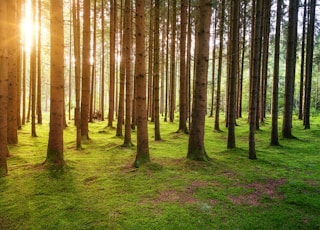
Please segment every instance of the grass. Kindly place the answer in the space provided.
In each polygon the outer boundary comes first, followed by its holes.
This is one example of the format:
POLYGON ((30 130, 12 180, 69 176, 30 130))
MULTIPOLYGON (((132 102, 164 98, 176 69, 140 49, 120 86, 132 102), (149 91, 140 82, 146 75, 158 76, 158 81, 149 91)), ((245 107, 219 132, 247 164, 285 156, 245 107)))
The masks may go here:
MULTIPOLYGON (((213 132, 213 118, 207 118, 205 144, 208 155, 212 158, 212 162, 197 162, 186 160, 188 135, 177 133, 178 123, 161 123, 161 134, 163 141, 153 142, 153 124, 149 123, 150 153, 152 162, 138 169, 131 167, 135 157, 135 147, 129 149, 121 147, 123 140, 115 136, 115 130, 107 127, 105 122, 90 123, 90 140, 83 142, 83 150, 75 151, 75 130, 71 121, 65 131, 65 159, 68 166, 59 170, 42 168, 41 163, 45 160, 48 137, 48 125, 37 126, 37 138, 31 138, 29 125, 19 131, 19 145, 9 147, 12 155, 8 160, 9 176, 0 179, 0 229, 320 229, 320 159, 319 155, 320 119, 316 116, 312 121, 312 130, 304 130, 299 121, 294 121, 293 133, 298 139, 280 139, 281 147, 269 147, 270 135, 270 118, 262 125, 256 136, 257 155, 258 159, 254 161, 248 160, 248 127, 245 119, 238 120, 239 125, 236 129, 237 141, 237 148, 233 150, 226 150, 227 131, 224 127, 222 133, 213 132)), ((133 138, 135 144, 135 132, 133 138)))

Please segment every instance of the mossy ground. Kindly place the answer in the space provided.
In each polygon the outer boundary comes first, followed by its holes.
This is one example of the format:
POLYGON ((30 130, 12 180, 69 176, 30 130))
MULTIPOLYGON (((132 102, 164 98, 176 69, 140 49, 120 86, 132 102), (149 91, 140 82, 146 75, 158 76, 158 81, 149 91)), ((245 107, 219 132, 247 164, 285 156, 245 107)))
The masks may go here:
MULTIPOLYGON (((65 167, 58 169, 42 167, 46 155, 48 136, 48 125, 37 126, 38 137, 32 139, 28 124, 19 133, 19 145, 9 147, 12 156, 8 159, 9 175, 0 179, 0 229, 320 229, 320 118, 312 118, 312 129, 304 130, 300 121, 294 121, 293 133, 298 139, 280 139, 281 147, 270 147, 270 118, 265 122, 257 133, 256 147, 258 160, 253 161, 248 159, 248 128, 246 119, 240 119, 236 128, 237 148, 233 150, 226 150, 227 130, 218 133, 213 131, 213 118, 208 118, 206 122, 205 146, 211 162, 197 162, 186 159, 188 138, 186 134, 174 132, 179 128, 177 123, 161 123, 161 133, 163 140, 158 142, 153 141, 153 124, 149 124, 150 150, 151 162, 138 169, 132 167, 135 157, 135 147, 129 148, 121 147, 123 139, 115 136, 115 129, 106 128, 106 122, 90 123, 90 140, 83 141, 83 150, 79 151, 75 150, 75 131, 72 120, 65 132, 65 167)), ((133 138, 135 145, 135 132, 133 138)))

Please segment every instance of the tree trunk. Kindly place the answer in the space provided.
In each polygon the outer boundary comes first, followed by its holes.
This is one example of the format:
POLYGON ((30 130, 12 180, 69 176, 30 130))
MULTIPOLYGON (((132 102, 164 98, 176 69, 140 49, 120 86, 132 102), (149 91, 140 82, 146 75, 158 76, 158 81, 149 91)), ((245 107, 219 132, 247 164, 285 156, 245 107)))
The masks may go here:
POLYGON ((278 0, 277 3, 277 9, 276 30, 275 38, 274 59, 274 66, 272 90, 272 117, 271 138, 271 145, 277 146, 279 145, 278 130, 278 108, 279 86, 279 76, 280 44, 280 38, 281 34, 280 33, 282 17, 282 8, 283 0, 278 0))
POLYGON ((7 25, 8 27, 7 18, 7 8, 10 0, 2 0, 0 3, 0 112, 1 110, 0 117, 0 177, 6 176, 8 171, 7 164, 7 156, 9 153, 7 146, 7 122, 8 100, 8 52, 7 45, 8 47, 7 34, 7 25))
POLYGON ((137 151, 136 158, 134 164, 135 167, 139 167, 144 164, 150 161, 148 141, 148 123, 146 103, 146 84, 145 61, 145 15, 144 11, 145 7, 145 0, 136 0, 136 64, 136 68, 135 79, 136 85, 139 90, 137 90, 136 99, 137 130, 137 151))
POLYGON ((104 4, 104 0, 101 0, 101 41, 102 45, 101 52, 101 69, 100 96, 100 110, 99 108, 101 115, 101 121, 104 121, 105 111, 104 104, 105 104, 104 100, 105 92, 105 52, 105 34, 104 36, 105 30, 105 17, 104 15, 105 11, 104 4))
POLYGON ((63 0, 50 0, 50 42, 51 46, 50 59, 50 126, 49 139, 47 153, 46 164, 53 165, 61 167, 65 164, 63 154, 63 137, 64 121, 63 113, 64 103, 63 99, 64 91, 64 44, 63 9, 63 0))
POLYGON ((214 130, 215 130, 219 132, 220 131, 220 127, 219 120, 220 114, 221 86, 222 65, 223 55, 223 45, 222 45, 224 41, 223 34, 224 36, 224 31, 225 11, 225 0, 221 0, 220 19, 220 24, 219 41, 220 39, 219 46, 219 51, 218 70, 217 83, 216 102, 216 108, 215 115, 214 130))
POLYGON ((299 100, 299 104, 298 119, 302 120, 303 118, 303 104, 304 86, 304 80, 305 62, 305 43, 306 25, 306 19, 307 13, 306 15, 307 7, 307 0, 304 1, 303 19, 303 23, 302 21, 303 26, 302 31, 302 35, 301 54, 300 75, 300 83, 299 100))
POLYGON ((285 138, 295 138, 292 134, 292 118, 294 90, 295 75, 296 59, 297 37, 297 30, 298 14, 299 0, 292 0, 289 4, 289 16, 288 27, 287 46, 286 63, 285 82, 284 105, 283 117, 282 130, 282 136, 285 138))
POLYGON ((187 112, 186 108, 187 100, 187 86, 186 65, 186 37, 187 15, 187 0, 182 0, 181 3, 181 23, 180 44, 180 87, 179 96, 180 100, 179 111, 179 127, 178 131, 181 131, 185 133, 188 133, 187 124, 186 126, 187 118, 187 112))
POLYGON ((170 60, 170 108, 169 112, 170 122, 174 121, 175 106, 176 94, 176 73, 175 75, 176 67, 176 56, 175 58, 176 52, 176 0, 172 0, 172 12, 171 31, 172 35, 171 36, 171 41, 170 60))
POLYGON ((89 107, 90 101, 90 0, 84 0, 83 5, 83 48, 82 53, 83 51, 82 58, 82 92, 81 97, 82 95, 81 104, 81 136, 86 138, 89 139, 88 124, 89 107))
POLYGON ((153 69, 154 67, 153 58, 154 52, 153 54, 154 48, 154 21, 155 19, 154 14, 155 8, 154 10, 153 4, 154 0, 150 0, 150 8, 149 27, 149 35, 148 60, 148 107, 148 117, 150 117, 152 122, 154 121, 153 110, 153 69))
POLYGON ((261 28, 262 6, 262 1, 257 1, 256 3, 254 27, 254 32, 253 36, 254 40, 253 45, 254 43, 253 59, 251 60, 252 64, 252 69, 251 73, 252 75, 250 78, 252 82, 250 83, 251 87, 250 92, 249 115, 249 159, 257 159, 256 155, 255 142, 255 136, 257 121, 256 121, 258 94, 260 67, 261 35, 261 28))
POLYGON ((201 160, 208 161, 209 158, 205 150, 204 143, 204 139, 205 117, 206 113, 207 93, 207 77, 208 69, 209 51, 210 29, 210 25, 212 10, 212 1, 208 0, 200 0, 199 16, 198 32, 196 38, 198 45, 198 50, 196 60, 197 65, 196 68, 196 75, 195 88, 193 100, 192 121, 189 139, 188 150, 187 158, 194 160, 201 160))
MULTIPOLYGON (((30 57, 30 72, 31 92, 31 133, 32 137, 37 137, 36 130, 36 82, 36 36, 35 32, 36 34, 35 28, 32 32, 32 45, 30 57)), ((32 9, 34 14, 33 17, 33 22, 36 23, 36 0, 32 0, 32 9)))
POLYGON ((216 40, 217 28, 217 24, 218 20, 216 16, 217 16, 217 9, 215 9, 214 14, 214 30, 212 38, 213 45, 212 58, 212 72, 211 95, 210 112, 209 117, 213 117, 214 107, 214 97, 215 79, 215 68, 216 50, 216 40))
POLYGON ((169 90, 169 53, 169 39, 170 15, 170 6, 168 5, 167 13, 166 34, 166 60, 165 67, 166 71, 165 73, 166 77, 166 81, 165 86, 166 86, 165 93, 165 108, 164 121, 167 122, 168 112, 168 108, 169 90))
POLYGON ((80 6, 79 0, 73 0, 73 11, 72 9, 73 15, 73 27, 74 49, 75 71, 75 95, 76 99, 75 114, 76 136, 76 149, 81 149, 81 121, 80 100, 80 89, 81 85, 80 72, 80 20, 79 16, 80 6))
POLYGON ((153 102, 154 110, 155 134, 155 141, 157 141, 161 140, 160 129, 160 110, 159 106, 160 100, 160 81, 159 77, 160 73, 160 61, 159 63, 160 55, 160 2, 159 0, 155 0, 155 14, 154 35, 154 60, 153 81, 153 97, 154 101, 153 102))
POLYGON ((131 32, 131 5, 130 0, 125 0, 124 19, 124 36, 125 40, 122 42, 124 42, 125 54, 125 65, 126 87, 126 106, 125 111, 126 109, 125 116, 125 127, 124 146, 128 147, 132 147, 131 130, 131 110, 132 100, 131 102, 132 96, 132 88, 131 84, 132 80, 131 73, 131 43, 132 39, 131 32))
POLYGON ((12 0, 8 2, 7 12, 9 27, 7 33, 8 38, 10 38, 8 41, 8 102, 7 129, 8 133, 7 134, 8 144, 18 144, 18 139, 17 128, 18 130, 17 121, 17 99, 18 101, 17 94, 17 61, 18 45, 19 43, 17 34, 19 33, 17 20, 16 16, 16 12, 18 8, 16 4, 16 0, 12 0))
POLYGON ((38 0, 38 21, 39 27, 37 36, 38 36, 37 50, 38 54, 37 71, 37 113, 37 118, 38 124, 42 124, 42 111, 41 107, 42 101, 41 99, 42 95, 41 90, 42 84, 41 77, 41 66, 42 62, 41 55, 41 15, 42 8, 41 10, 41 0, 38 0))
POLYGON ((232 40, 231 47, 231 74, 229 78, 229 99, 228 130, 228 139, 227 148, 231 149, 236 147, 235 136, 236 111, 236 92, 238 67, 239 57, 239 29, 240 1, 232 1, 231 8, 231 15, 232 13, 231 20, 231 42, 232 40))
POLYGON ((310 118, 311 96, 311 92, 313 63, 314 40, 315 20, 315 16, 316 0, 310 0, 309 6, 310 8, 309 13, 310 11, 310 15, 308 23, 307 41, 306 60, 306 81, 304 111, 304 123, 305 129, 310 129, 310 118))

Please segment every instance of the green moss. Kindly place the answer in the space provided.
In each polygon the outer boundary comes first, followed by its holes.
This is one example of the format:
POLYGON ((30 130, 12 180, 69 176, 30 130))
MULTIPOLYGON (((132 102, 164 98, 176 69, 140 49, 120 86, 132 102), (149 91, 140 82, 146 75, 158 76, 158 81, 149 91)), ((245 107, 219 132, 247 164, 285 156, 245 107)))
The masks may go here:
MULTIPOLYGON (((236 150, 227 150, 227 131, 222 124, 222 133, 213 132, 213 118, 208 118, 206 123, 205 142, 206 153, 212 160, 208 162, 190 160, 186 158, 188 146, 188 136, 177 132, 178 123, 161 123, 161 135, 164 141, 156 142, 152 141, 153 123, 149 124, 150 150, 151 161, 138 168, 132 166, 136 153, 135 148, 122 148, 123 139, 115 137, 115 129, 106 128, 104 122, 89 123, 89 128, 91 140, 82 140, 82 150, 76 150, 75 129, 71 121, 64 133, 64 156, 66 167, 46 167, 42 165, 46 158, 48 135, 48 125, 37 126, 37 138, 31 138, 29 124, 19 131, 19 145, 9 147, 12 156, 8 158, 9 176, 0 179, 0 225, 2 229, 298 229, 320 229, 320 204, 318 199, 320 188, 320 160, 318 151, 320 127, 318 118, 312 118, 312 130, 304 130, 300 121, 294 120, 293 133, 299 139, 280 139, 281 146, 270 146, 270 125, 267 120, 256 135, 257 161, 248 161, 248 128, 246 119, 238 119, 236 130, 236 150), (284 181, 276 187, 271 181, 284 181), (251 205, 249 199, 257 199, 257 204, 251 205)), ((136 133, 132 132, 132 139, 135 145, 136 133)))

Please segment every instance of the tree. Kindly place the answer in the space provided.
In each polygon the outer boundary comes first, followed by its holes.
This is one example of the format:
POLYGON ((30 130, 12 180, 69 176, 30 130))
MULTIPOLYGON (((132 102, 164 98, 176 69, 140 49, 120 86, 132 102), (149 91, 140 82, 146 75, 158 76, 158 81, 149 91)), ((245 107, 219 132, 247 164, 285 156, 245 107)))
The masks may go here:
POLYGON ((310 0, 309 4, 310 10, 309 12, 310 16, 308 22, 307 42, 306 63, 306 82, 305 93, 304 114, 304 121, 305 129, 310 129, 310 116, 311 94, 312 74, 313 64, 314 42, 315 19, 315 17, 316 0, 310 0))
POLYGON ((18 9, 16 0, 8 1, 8 6, 7 10, 8 22, 11 28, 7 30, 8 35, 8 96, 8 117, 7 115, 8 123, 7 122, 8 135, 7 133, 8 144, 18 144, 18 136, 17 131, 18 127, 17 122, 17 101, 18 103, 17 93, 18 89, 17 88, 17 58, 19 43, 17 34, 19 33, 17 20, 16 13, 18 9))
POLYGON ((126 79, 125 77, 126 83, 126 102, 125 113, 126 111, 125 118, 125 127, 124 146, 128 147, 132 147, 131 132, 131 112, 132 100, 131 102, 132 94, 132 87, 131 80, 132 82, 131 67, 131 43, 132 39, 131 32, 132 34, 131 25, 131 4, 130 0, 125 0, 124 19, 124 34, 125 40, 123 41, 124 43, 125 55, 125 73, 126 79))
POLYGON ((150 161, 148 139, 148 123, 146 103, 146 90, 145 55, 145 12, 144 14, 145 6, 145 0, 136 0, 136 57, 135 70, 136 68, 135 79, 136 85, 139 90, 137 90, 136 99, 137 130, 137 149, 136 158, 134 164, 135 167, 139 167, 144 164, 150 161))
POLYGON ((292 117, 294 93, 295 72, 296 68, 296 59, 297 37, 297 30, 298 14, 299 0, 293 0, 289 2, 288 30, 287 41, 286 48, 287 46, 286 61, 285 82, 284 105, 283 115, 282 130, 282 136, 285 138, 295 138, 292 134, 292 117))
POLYGON ((227 145, 228 149, 236 147, 235 138, 235 134, 236 112, 236 86, 238 70, 239 54, 239 25, 240 1, 232 1, 231 8, 232 19, 231 30, 231 58, 231 73, 229 77, 229 98, 228 105, 229 109, 228 118, 228 141, 227 145))
POLYGON ((257 158, 256 156, 255 141, 255 134, 257 127, 257 108, 259 80, 260 72, 260 61, 261 41, 260 43, 261 35, 261 28, 262 6, 262 1, 258 0, 255 5, 254 30, 253 36, 254 42, 253 40, 254 48, 253 46, 251 65, 252 66, 250 88, 249 116, 249 159, 253 160, 257 158))
POLYGON ((89 138, 88 129, 88 117, 89 113, 90 93, 90 0, 84 0, 83 5, 84 8, 83 13, 83 41, 82 68, 82 89, 81 112, 81 136, 84 137, 89 138))
POLYGON ((38 35, 37 44, 37 55, 38 60, 37 65, 37 101, 36 99, 37 107, 37 118, 38 124, 42 124, 42 110, 41 106, 42 102, 41 98, 42 96, 41 83, 42 85, 41 77, 42 79, 41 68, 42 61, 41 58, 41 23, 41 10, 42 12, 41 5, 42 5, 40 0, 38 0, 38 23, 39 27, 37 37, 38 35))
POLYGON ((179 97, 180 101, 179 108, 179 130, 177 131, 181 131, 185 133, 188 133, 187 124, 186 126, 187 118, 187 112, 186 108, 187 100, 187 86, 186 65, 186 37, 187 15, 187 0, 182 0, 181 3, 181 23, 180 44, 180 86, 179 97))
POLYGON ((154 113, 155 131, 155 139, 156 141, 161 140, 160 131, 160 100, 160 76, 159 78, 160 72, 160 2, 159 0, 155 0, 155 14, 154 35, 154 53, 153 51, 154 59, 153 80, 153 95, 154 103, 153 101, 154 110, 153 108, 154 113))
POLYGON ((214 128, 214 130, 219 131, 220 131, 219 119, 220 113, 220 108, 221 84, 222 66, 223 46, 222 46, 224 39, 223 40, 224 31, 225 11, 225 0, 221 0, 220 18, 220 22, 219 41, 219 50, 218 69, 217 83, 216 98, 216 106, 214 128))
POLYGON ((80 20, 79 16, 80 6, 79 0, 73 0, 72 10, 73 14, 73 30, 74 46, 74 50, 75 72, 75 94, 76 98, 75 113, 76 137, 76 149, 80 149, 81 147, 81 121, 80 100, 80 89, 81 85, 80 72, 80 20))
POLYGON ((62 166, 66 163, 64 161, 63 150, 63 140, 64 118, 64 111, 63 113, 64 103, 63 98, 64 92, 64 44, 63 9, 63 0, 50 0, 50 45, 51 49, 50 54, 50 126, 49 139, 47 153, 47 157, 45 163, 50 164, 57 166, 62 166))
POLYGON ((9 0, 0 1, 0 111, 1 109, 0 118, 0 177, 7 175, 8 170, 7 165, 7 156, 9 153, 7 146, 7 122, 8 100, 8 66, 7 33, 7 8, 9 0))
POLYGON ((198 31, 196 35, 196 41, 198 44, 198 50, 196 58, 196 69, 195 84, 193 100, 192 118, 192 122, 190 132, 187 158, 194 160, 201 160, 208 161, 209 158, 205 150, 204 143, 204 130, 206 110, 207 96, 207 75, 208 71, 209 51, 210 29, 210 25, 212 10, 212 0, 200 0, 200 5, 198 15, 198 31))
MULTIPOLYGON (((36 32, 35 27, 32 32, 32 46, 30 56, 30 81, 31 101, 31 133, 32 137, 36 137, 37 136, 36 131, 36 85, 36 38, 36 32)), ((36 23, 36 0, 32 0, 33 21, 33 23, 36 23)))
POLYGON ((116 65, 115 61, 116 45, 115 47, 116 33, 116 24, 117 26, 116 20, 117 22, 116 0, 111 0, 110 3, 110 65, 109 94, 109 100, 108 121, 108 127, 112 127, 112 123, 114 118, 114 103, 115 97, 114 99, 115 89, 115 65, 116 65))
POLYGON ((170 122, 174 122, 174 118, 176 95, 176 46, 176 0, 172 0, 172 9, 171 34, 171 41, 170 60, 170 107, 169 114, 170 122))
POLYGON ((277 8, 276 29, 275 37, 274 58, 274 66, 272 89, 272 118, 271 139, 271 145, 277 146, 279 145, 278 130, 278 106, 279 84, 279 68, 280 46, 280 34, 282 15, 282 6, 283 0, 278 0, 277 3, 277 8))

